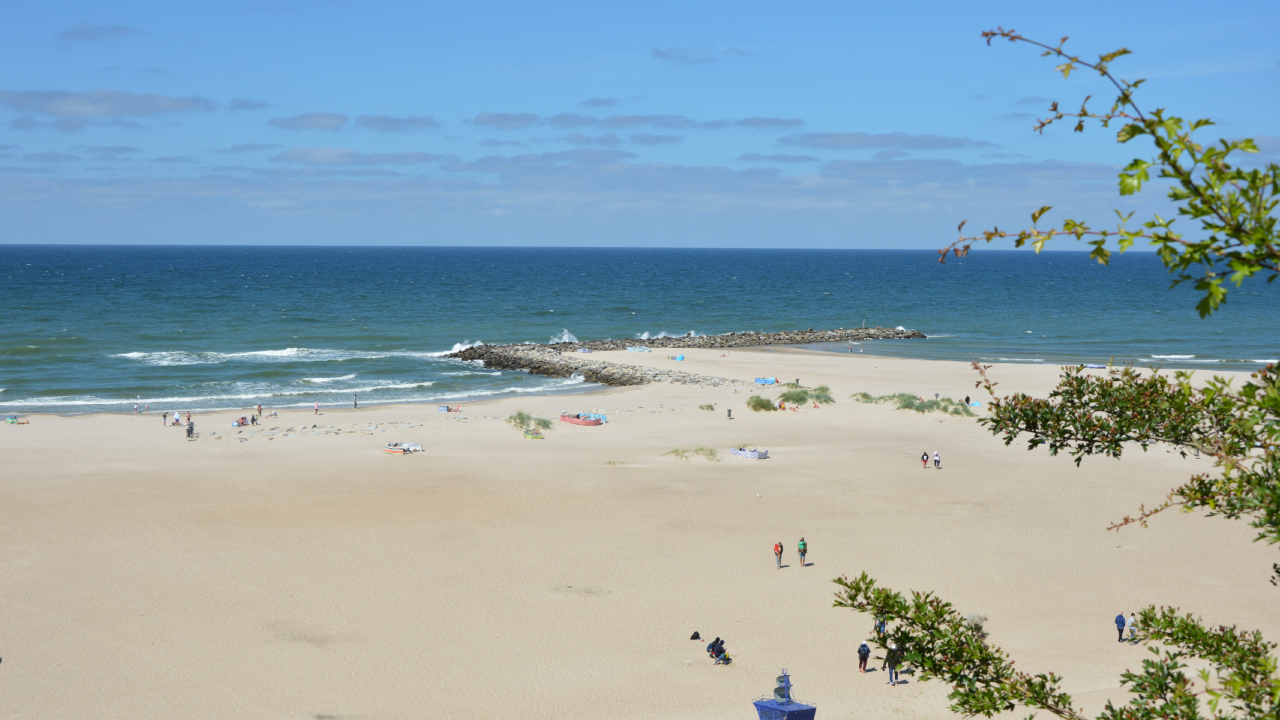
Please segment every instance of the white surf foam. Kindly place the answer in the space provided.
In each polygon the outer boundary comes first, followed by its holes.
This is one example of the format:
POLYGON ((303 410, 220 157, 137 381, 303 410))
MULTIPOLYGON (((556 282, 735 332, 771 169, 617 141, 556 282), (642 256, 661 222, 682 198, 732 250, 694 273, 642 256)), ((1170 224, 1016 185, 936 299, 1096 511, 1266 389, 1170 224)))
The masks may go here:
POLYGON ((635 335, 636 339, 641 339, 641 340, 665 338, 670 337, 674 338, 690 336, 697 337, 700 335, 695 331, 690 331, 687 333, 670 334, 665 331, 661 331, 656 334, 652 334, 646 331, 635 335))
POLYGON ((1189 355, 1158 355, 1154 354, 1150 357, 1157 359, 1188 359, 1197 357, 1193 354, 1189 355))
POLYGON ((580 341, 567 329, 563 329, 560 334, 551 336, 549 342, 552 343, 576 343, 580 341))
POLYGON ((327 383, 339 381, 350 380, 356 378, 356 374, 343 375, 345 376, 323 378, 325 377, 311 378, 304 378, 302 381, 312 383, 327 383))
POLYGON ((440 357, 467 349, 473 347, 486 345, 483 341, 470 342, 468 339, 461 343, 455 343, 451 349, 446 351, 431 352, 423 353, 425 356, 434 357, 440 357))

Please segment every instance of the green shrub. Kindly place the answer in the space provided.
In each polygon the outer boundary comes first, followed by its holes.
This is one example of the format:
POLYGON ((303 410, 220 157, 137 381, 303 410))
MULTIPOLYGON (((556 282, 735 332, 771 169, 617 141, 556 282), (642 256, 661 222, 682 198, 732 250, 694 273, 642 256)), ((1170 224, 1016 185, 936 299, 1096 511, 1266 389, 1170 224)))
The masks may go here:
POLYGON ((699 406, 699 410, 710 411, 715 411, 715 404, 703 404, 699 406))
POLYGON ((754 395, 749 398, 746 403, 747 407, 753 411, 757 412, 764 411, 766 412, 778 410, 772 401, 758 395, 754 395))
POLYGON ((692 457, 696 456, 700 456, 711 462, 720 462, 717 452, 713 449, 704 447, 698 447, 692 450, 684 449, 674 449, 664 454, 664 456, 673 456, 679 459, 687 461, 692 457))
POLYGON ((919 413, 938 412, 955 416, 968 417, 976 417, 975 413, 963 403, 949 398, 943 398, 935 400, 924 400, 909 393, 899 393, 881 396, 873 396, 863 391, 850 396, 855 400, 866 403, 881 403, 892 402, 897 405, 896 409, 903 410, 911 410, 919 413))
POLYGON ((810 397, 810 392, 805 389, 793 389, 786 391, 779 395, 778 400, 793 405, 797 405, 807 403, 810 397))
POLYGON ((536 429, 539 430, 549 430, 553 429, 553 423, 549 418, 533 416, 521 410, 509 416, 506 420, 507 424, 520 431, 536 429))
POLYGON ((810 396, 813 401, 822 404, 834 404, 834 399, 828 386, 822 385, 815 388, 810 392, 810 396))

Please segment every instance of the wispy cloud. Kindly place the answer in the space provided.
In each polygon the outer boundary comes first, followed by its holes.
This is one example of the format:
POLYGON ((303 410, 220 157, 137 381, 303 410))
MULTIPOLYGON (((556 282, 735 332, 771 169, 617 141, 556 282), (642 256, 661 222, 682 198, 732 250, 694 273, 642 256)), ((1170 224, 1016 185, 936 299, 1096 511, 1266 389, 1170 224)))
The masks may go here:
POLYGON ((499 129, 524 129, 540 121, 540 117, 535 114, 526 113, 480 113, 470 120, 471 124, 499 129))
POLYGON ((96 44, 120 39, 126 37, 144 34, 141 30, 130 26, 114 24, 104 24, 81 22, 57 34, 56 38, 63 46, 78 44, 96 44))
POLYGON ((684 140, 683 136, 671 134, 657 134, 639 133, 630 135, 630 141, 635 144, 642 145, 652 145, 675 144, 682 142, 684 140))
POLYGON ((909 157, 910 153, 906 151, 898 149, 887 149, 876 152, 872 156, 872 160, 885 161, 896 160, 909 157))
POLYGON ((527 147, 526 143, 513 140, 484 139, 479 142, 479 145, 487 147, 527 147))
POLYGON ((1031 105, 1046 106, 1054 102, 1051 98, 1036 96, 1032 96, 1030 97, 1024 97, 1015 101, 1014 105, 1031 105))
POLYGON ((26 161, 49 164, 75 162, 79 161, 83 158, 70 154, 59 152, 44 152, 42 153, 29 154, 23 157, 26 161))
POLYGON ((274 127, 292 130, 338 130, 347 124, 349 120, 348 116, 336 113, 311 112, 294 116, 281 118, 271 118, 267 124, 274 127))
POLYGON ((441 127, 441 123, 429 116, 408 116, 400 118, 384 115, 360 115, 355 122, 355 126, 383 133, 401 133, 413 131, 435 129, 441 127))
POLYGON ((0 105, 22 112, 35 112, 57 118, 92 119, 119 117, 140 117, 163 114, 214 110, 214 101, 197 96, 177 97, 151 93, 136 93, 120 90, 97 90, 85 92, 51 91, 18 91, 0 90, 0 105))
POLYGON ((800 163, 817 162, 821 160, 816 157, 808 155, 784 154, 777 154, 763 155, 755 153, 748 153, 738 156, 737 160, 744 162, 766 162, 789 163, 800 163))
POLYGON ((950 149, 974 147, 996 147, 991 143, 970 138, 941 136, 933 134, 883 133, 875 134, 852 132, 850 133, 811 133, 786 136, 777 141, 781 145, 800 146, 827 149, 880 149, 891 148, 915 150, 950 149))
POLYGON ((124 145, 112 145, 108 146, 96 145, 90 145, 88 146, 78 146, 74 149, 95 153, 91 160, 102 162, 123 161, 131 160, 131 156, 142 152, 142 148, 124 145))
POLYGON ((582 106, 587 107, 609 107, 614 106, 617 102, 616 98, 593 97, 579 104, 582 106))
POLYGON ((622 139, 615 133, 608 133, 593 137, 580 132, 575 132, 558 139, 576 145, 590 145, 594 144, 606 147, 615 147, 623 143, 622 139))
POLYGON ((690 129, 698 126, 698 122, 685 116, 669 115, 615 115, 604 118, 601 122, 602 126, 609 129, 619 129, 635 127, 654 127, 666 129, 690 129))
POLYGON ((734 122, 735 126, 757 129, 777 129, 798 127, 804 125, 805 121, 801 119, 793 119, 774 117, 748 117, 734 122))
POLYGON ((549 118, 549 121, 552 126, 562 128, 572 128, 589 126, 597 124, 599 121, 594 115, 584 115, 576 113, 560 113, 549 118))
POLYGON ((346 148, 322 147, 298 147, 286 151, 269 159, 273 162, 308 165, 408 165, 440 162, 452 159, 453 156, 416 152, 380 153, 362 153, 346 148))
POLYGON ((108 146, 94 145, 76 146, 90 152, 99 153, 122 154, 138 153, 143 151, 140 148, 132 146, 122 145, 112 145, 108 146))
POLYGON ((233 99, 227 103, 228 110, 235 111, 250 111, 263 109, 269 106, 269 102, 247 99, 233 99))
POLYGON ((726 58, 743 57, 750 57, 750 53, 734 48, 718 49, 715 45, 707 44, 698 46, 686 47, 654 48, 651 53, 651 57, 677 66, 683 66, 714 63, 726 58))
POLYGON ((234 154, 255 152, 282 147, 278 144, 268 144, 246 143, 233 145, 227 148, 214 150, 213 152, 234 154))
POLYGON ((171 164, 181 164, 195 162, 196 158, 188 156, 161 156, 161 157, 148 158, 148 162, 171 164))

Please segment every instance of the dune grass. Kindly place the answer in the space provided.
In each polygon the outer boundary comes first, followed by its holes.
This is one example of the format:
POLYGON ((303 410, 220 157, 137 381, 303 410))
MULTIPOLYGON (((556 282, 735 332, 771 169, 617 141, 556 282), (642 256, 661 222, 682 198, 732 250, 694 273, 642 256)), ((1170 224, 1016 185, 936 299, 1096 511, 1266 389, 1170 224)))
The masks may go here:
POLYGON ((746 402, 747 407, 754 412, 765 412, 776 411, 777 407, 768 399, 758 395, 752 395, 746 402))
POLYGON ((910 393, 901 393, 879 396, 873 396, 865 392, 860 392, 850 396, 857 401, 865 403, 885 403, 892 402, 897 405, 896 409, 903 410, 911 410, 919 413, 936 412, 963 417, 976 417, 975 413, 962 402, 947 398, 943 398, 935 400, 924 400, 910 393))
POLYGON ((699 410, 710 411, 715 411, 715 404, 703 404, 699 406, 699 410))
POLYGON ((548 418, 531 415, 521 410, 512 414, 506 419, 506 423, 517 430, 550 430, 554 428, 552 421, 548 418))
POLYGON ((619 467, 626 464, 622 461, 616 461, 610 460, 612 461, 606 461, 606 466, 619 467))
MULTIPOLYGON (((824 385, 812 389, 795 387, 782 393, 779 397, 780 401, 795 405, 805 404, 812 402, 823 404, 831 404, 835 402, 829 388, 824 385)), ((790 388, 794 383, 786 385, 790 388)))
POLYGON ((672 456, 678 459, 688 461, 693 457, 700 456, 711 462, 721 462, 716 450, 700 446, 691 450, 689 449, 674 449, 664 454, 664 456, 672 456))

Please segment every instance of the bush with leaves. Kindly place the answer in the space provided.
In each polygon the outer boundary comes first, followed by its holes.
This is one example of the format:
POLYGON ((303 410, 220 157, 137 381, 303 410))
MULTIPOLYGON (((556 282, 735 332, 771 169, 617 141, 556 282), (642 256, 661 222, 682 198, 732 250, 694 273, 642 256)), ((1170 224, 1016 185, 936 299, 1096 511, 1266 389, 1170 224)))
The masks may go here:
POLYGON ((860 392, 850 396, 858 402, 875 404, 892 402, 896 404, 898 410, 911 410, 919 413, 938 412, 958 416, 972 417, 977 416, 972 410, 961 402, 948 398, 942 398, 934 400, 924 400, 910 393, 901 393, 879 396, 873 396, 865 392, 860 392))
MULTIPOLYGON (((1237 388, 1220 377, 1196 387, 1190 373, 1141 373, 1131 368, 1112 368, 1102 375, 1086 374, 1083 368, 1066 368, 1057 388, 1045 399, 1019 394, 997 399, 986 366, 976 365, 983 386, 995 397, 981 423, 1008 444, 1025 437, 1031 450, 1044 445, 1053 454, 1066 450, 1079 462, 1090 454, 1118 457, 1127 449, 1161 443, 1213 457, 1217 473, 1196 475, 1155 506, 1113 524, 1115 530, 1172 507, 1250 521, 1262 541, 1280 543, 1280 376, 1272 363, 1237 388)), ((1036 225, 1051 207, 1032 212, 1032 228, 1012 233, 996 229, 961 239, 939 253, 963 256, 975 242, 1011 237, 1018 248, 1030 243, 1037 251, 1058 235, 1089 241, 1092 257, 1106 265, 1113 246, 1122 253, 1140 239, 1151 243, 1177 284, 1191 280, 1203 295, 1196 306, 1202 317, 1210 316, 1227 299, 1226 279, 1238 286, 1260 272, 1271 282, 1280 272, 1280 248, 1276 228, 1280 165, 1248 170, 1228 162, 1233 152, 1257 153, 1253 140, 1222 140, 1213 145, 1199 145, 1191 135, 1213 123, 1203 118, 1189 123, 1161 109, 1145 113, 1133 99, 1142 81, 1129 82, 1112 75, 1109 64, 1130 51, 1121 49, 1088 63, 1056 46, 1030 40, 1009 29, 984 32, 982 37, 1034 44, 1063 62, 1057 68, 1064 76, 1081 67, 1093 70, 1120 92, 1108 113, 1090 113, 1086 101, 1076 113, 1061 112, 1055 102, 1037 131, 1067 117, 1077 118, 1075 131, 1083 131, 1088 121, 1124 123, 1116 137, 1121 144, 1144 138, 1154 144, 1155 158, 1131 161, 1120 175, 1120 194, 1138 193, 1153 174, 1171 181, 1169 195, 1181 216, 1200 224, 1192 239, 1172 230, 1174 220, 1157 216, 1134 229, 1125 215, 1115 230, 1097 230, 1082 221, 1065 220, 1060 228, 1041 230, 1036 225)), ((1155 643, 1140 672, 1124 672, 1120 682, 1132 695, 1126 704, 1108 704, 1099 718, 1119 720, 1280 717, 1280 682, 1274 645, 1257 632, 1206 623, 1177 609, 1151 606, 1137 615, 1143 643, 1155 643), (1209 666, 1194 679, 1186 673, 1188 661, 1209 666)), ((835 605, 883 617, 894 625, 877 643, 899 645, 922 679, 949 682, 951 709, 959 714, 991 716, 1023 707, 1075 720, 1084 718, 1056 674, 1020 672, 1006 653, 989 645, 956 609, 931 593, 913 592, 908 596, 882 588, 864 574, 855 580, 839 578, 835 605)))
POLYGON ((506 423, 517 430, 537 430, 541 431, 550 430, 554 428, 552 421, 548 418, 531 415, 521 410, 512 414, 506 419, 506 423))

